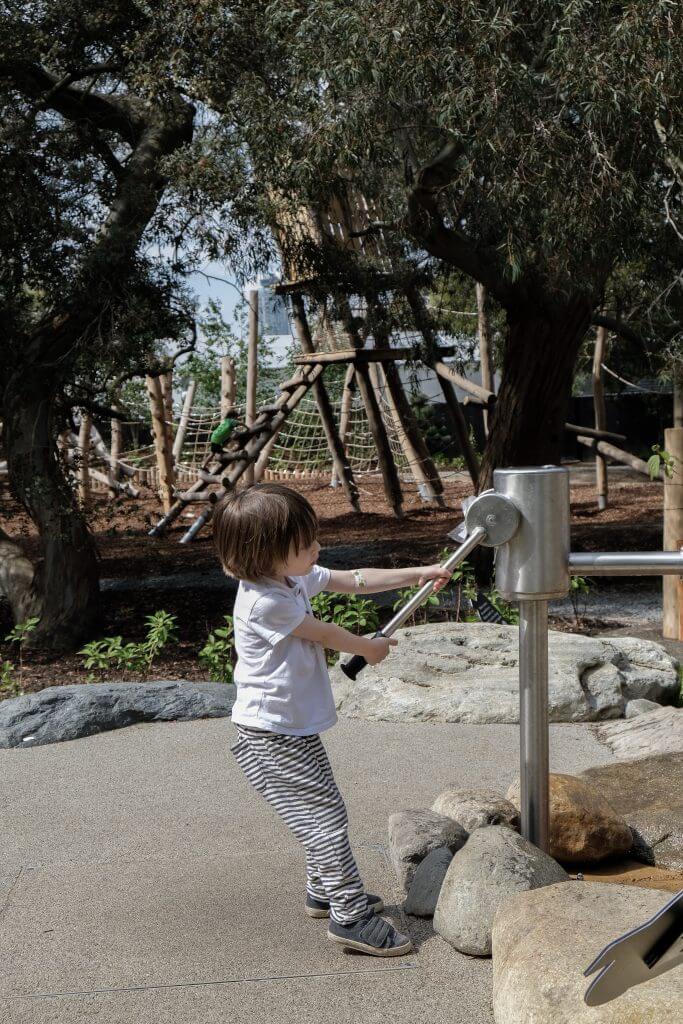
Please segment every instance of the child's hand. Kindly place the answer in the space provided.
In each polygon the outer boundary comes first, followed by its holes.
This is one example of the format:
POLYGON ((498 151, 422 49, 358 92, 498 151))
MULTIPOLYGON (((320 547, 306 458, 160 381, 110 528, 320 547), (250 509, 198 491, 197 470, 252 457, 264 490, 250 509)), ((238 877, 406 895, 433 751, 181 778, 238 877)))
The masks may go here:
POLYGON ((371 665, 377 664, 386 658, 389 653, 391 647, 397 646, 398 642, 397 640, 385 637, 375 637, 368 640, 367 652, 363 655, 367 663, 371 665))
POLYGON ((436 565, 422 567, 417 570, 420 574, 418 584, 421 586, 430 580, 435 580, 434 588, 434 593, 438 593, 451 580, 452 571, 444 568, 438 564, 436 565))

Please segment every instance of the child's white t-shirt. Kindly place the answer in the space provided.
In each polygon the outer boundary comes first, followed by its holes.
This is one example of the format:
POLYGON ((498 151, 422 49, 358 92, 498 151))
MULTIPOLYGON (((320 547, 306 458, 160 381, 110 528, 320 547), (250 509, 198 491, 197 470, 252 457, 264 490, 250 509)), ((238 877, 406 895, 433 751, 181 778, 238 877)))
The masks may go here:
POLYGON ((317 565, 305 576, 289 578, 293 586, 270 579, 255 583, 240 580, 233 613, 235 646, 238 658, 234 673, 237 695, 231 716, 234 723, 291 735, 308 735, 320 732, 336 724, 337 716, 324 650, 321 645, 291 635, 307 614, 312 614, 310 599, 322 591, 330 580, 330 570, 317 565))

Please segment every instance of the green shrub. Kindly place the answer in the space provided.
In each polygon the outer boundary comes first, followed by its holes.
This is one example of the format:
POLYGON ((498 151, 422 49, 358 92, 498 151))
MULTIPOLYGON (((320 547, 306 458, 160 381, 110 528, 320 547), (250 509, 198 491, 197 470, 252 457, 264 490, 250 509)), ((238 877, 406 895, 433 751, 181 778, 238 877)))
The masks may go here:
POLYGON ((233 677, 234 626, 232 616, 226 615, 224 619, 225 625, 217 628, 210 633, 204 646, 199 654, 199 659, 208 667, 210 679, 217 682, 232 683, 233 677))
MULTIPOLYGON (((79 652, 83 657, 84 668, 95 670, 101 678, 108 672, 116 669, 138 673, 146 678, 151 670, 152 664, 168 643, 177 641, 176 618, 162 609, 146 617, 147 631, 145 639, 138 643, 131 642, 125 643, 121 636, 109 637, 86 644, 79 652)), ((95 675, 91 673, 88 678, 88 682, 94 681, 95 675)))
POLYGON ((0 700, 23 695, 23 647, 26 640, 36 627, 39 621, 39 617, 35 616, 15 625, 5 638, 6 642, 17 643, 19 651, 19 676, 15 678, 16 667, 13 662, 6 660, 0 661, 0 700))
MULTIPOLYGON (((322 592, 311 600, 311 606, 317 617, 323 621, 332 622, 356 634, 372 633, 376 632, 379 626, 379 611, 375 602, 355 594, 342 594, 322 592)), ((328 663, 334 663, 338 657, 338 652, 327 652, 328 663)))

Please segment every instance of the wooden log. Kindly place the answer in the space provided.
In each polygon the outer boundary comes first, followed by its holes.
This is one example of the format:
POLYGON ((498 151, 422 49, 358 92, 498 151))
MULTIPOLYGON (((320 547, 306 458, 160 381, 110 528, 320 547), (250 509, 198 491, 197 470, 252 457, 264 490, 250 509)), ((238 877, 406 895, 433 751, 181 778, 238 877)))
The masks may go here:
POLYGON ((394 362, 398 360, 414 359, 417 354, 415 348, 387 348, 380 348, 343 349, 327 352, 314 352, 295 356, 292 361, 297 365, 335 364, 348 362, 361 363, 394 362))
MULTIPOLYGON (((331 402, 321 375, 314 383, 312 389, 326 438, 333 465, 333 474, 341 483, 346 497, 355 511, 360 511, 359 494, 343 443, 336 426, 331 402)), ((315 347, 306 315, 304 302, 301 294, 295 294, 292 298, 292 309, 293 321, 299 343, 304 353, 313 353, 315 347)), ((267 457, 265 452, 261 458, 267 457)))
POLYGON ((435 465, 425 443, 404 390, 397 367, 394 363, 378 364, 374 367, 376 374, 383 376, 386 384, 386 397, 396 426, 398 438, 422 499, 442 505, 443 485, 435 465))
MULTIPOLYGON (((247 427, 251 427, 255 422, 257 413, 256 404, 258 345, 258 291, 250 290, 248 294, 248 341, 247 364, 246 401, 245 423, 247 427)), ((250 462, 244 474, 244 481, 247 486, 255 482, 255 472, 253 462, 250 462)))
POLYGON ((492 408, 495 402, 496 397, 494 393, 480 386, 464 377, 452 368, 438 359, 432 366, 438 375, 456 385, 461 389, 488 409, 492 408))
MULTIPOLYGON (((364 405, 369 425, 377 452, 380 469, 382 476, 385 496, 396 517, 402 518, 402 491, 398 474, 393 458, 389 441, 370 376, 367 363, 357 362, 355 366, 355 374, 359 392, 364 405)), ((354 349, 360 349, 362 343, 355 324, 348 301, 341 303, 344 333, 354 349)))
MULTIPOLYGON (((665 430, 664 448, 675 458, 673 478, 664 477, 663 550, 679 550, 683 545, 683 427, 675 427, 665 430)), ((683 609, 683 593, 682 576, 663 576, 663 637, 680 640, 683 635, 682 627, 683 609)))
POLYGON ((235 406, 236 400, 236 385, 235 362, 232 357, 226 355, 221 358, 221 388, 220 411, 221 420, 225 419, 228 415, 229 411, 235 406))
MULTIPOLYGON (((342 394, 340 413, 339 438, 346 456, 346 442, 349 425, 354 392, 356 387, 354 382, 355 368, 352 362, 347 368, 342 394)), ((331 486, 336 487, 340 481, 333 466, 333 471, 331 481, 331 486)))
POLYGON ((626 435, 621 434, 604 430, 599 430, 570 423, 565 423, 565 430, 571 433, 583 435, 584 436, 596 438, 600 440, 626 441, 626 435))
MULTIPOLYGON (((595 431, 605 431, 607 426, 602 367, 605 358, 606 346, 608 334, 606 327, 598 326, 596 333, 592 369, 592 383, 594 410, 595 431)), ((607 463, 604 456, 596 451, 595 463, 596 477, 597 506, 600 511, 607 509, 608 491, 607 463)))
POLYGON ((162 504, 165 513, 170 512, 173 502, 174 473, 171 446, 166 426, 164 401, 160 377, 146 376, 146 384, 149 396, 156 456, 159 478, 159 487, 162 504))
MULTIPOLYGON (((435 372, 445 401, 452 429, 468 470, 474 487, 478 489, 479 462, 470 442, 468 428, 462 408, 455 392, 450 374, 445 376, 437 372, 437 364, 450 371, 437 357, 437 338, 430 318, 425 307, 424 301, 416 286, 412 285, 405 288, 405 294, 413 313, 416 324, 424 340, 426 352, 426 361, 435 372)), ((486 402, 490 401, 487 395, 486 402)))
POLYGON ((82 409, 81 414, 78 439, 78 470, 77 474, 79 503, 86 510, 91 506, 92 498, 89 470, 91 440, 90 436, 92 423, 90 414, 82 409))
MULTIPOLYGON (((256 433, 245 445, 246 457, 235 463, 223 479, 223 485, 215 494, 214 502, 224 496, 238 481, 250 464, 254 463, 272 436, 256 433)), ((280 410, 270 421, 269 425, 273 435, 278 434, 287 419, 317 378, 323 372, 324 366, 319 366, 304 377, 302 376, 299 387, 282 396, 280 410)), ((190 543, 211 517, 214 505, 210 505, 194 522, 181 539, 181 543, 190 543)), ((198 489, 202 486, 200 481, 198 489)))
MULTIPOLYGON (((591 437, 579 435, 577 441, 594 452, 596 451, 608 458, 627 466, 644 475, 650 477, 649 470, 645 461, 605 441, 600 440, 591 437)), ((659 475, 655 478, 660 480, 665 479, 661 469, 659 475)))
MULTIPOLYGON (((490 393, 494 394, 494 375, 492 355, 489 333, 489 324, 486 303, 486 290, 483 284, 477 283, 476 288, 478 327, 478 335, 480 362, 480 369, 482 388, 490 393)), ((483 415, 484 433, 488 438, 489 430, 490 411, 488 405, 484 409, 483 415)))
POLYGON ((196 387, 196 381, 192 379, 188 382, 188 387, 184 397, 183 406, 175 439, 173 445, 172 452, 174 463, 180 461, 184 442, 190 418, 196 387))

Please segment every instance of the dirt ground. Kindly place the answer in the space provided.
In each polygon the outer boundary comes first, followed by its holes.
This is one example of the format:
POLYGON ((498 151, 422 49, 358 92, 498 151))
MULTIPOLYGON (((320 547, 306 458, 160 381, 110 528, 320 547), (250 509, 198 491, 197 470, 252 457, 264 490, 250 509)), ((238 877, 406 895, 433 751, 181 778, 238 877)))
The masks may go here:
MULTIPOLYGON (((193 505, 162 539, 149 538, 148 531, 160 516, 158 499, 144 490, 138 500, 96 495, 88 521, 95 537, 103 581, 131 581, 125 590, 103 589, 99 627, 94 638, 121 634, 128 641, 143 637, 145 616, 161 608, 177 616, 179 640, 158 659, 153 669, 153 678, 206 678, 206 672, 196 657, 210 630, 219 625, 226 610, 226 595, 221 590, 193 586, 169 588, 161 580, 153 588, 137 589, 134 582, 183 573, 217 573, 209 527, 189 546, 178 542, 197 512, 193 505)), ((372 549, 372 564, 388 566, 432 563, 449 542, 446 535, 462 520, 460 502, 473 491, 468 479, 459 476, 445 481, 444 508, 425 506, 413 490, 406 490, 403 519, 395 519, 385 501, 380 480, 360 478, 361 514, 351 511, 341 491, 331 489, 325 482, 301 481, 292 486, 306 495, 319 515, 321 546, 364 545, 372 549)), ((662 488, 641 478, 621 479, 611 484, 609 509, 598 512, 591 476, 578 480, 571 490, 572 550, 660 549, 662 488)), ((77 654, 54 659, 26 651, 21 681, 25 693, 49 686, 84 681, 87 675, 77 654)), ((29 556, 39 558, 39 544, 30 520, 6 490, 0 492, 0 528, 22 541, 29 556)), ((8 605, 0 598, 0 637, 5 637, 12 625, 8 605)), ((0 657, 18 662, 17 650, 0 642, 0 657)))

